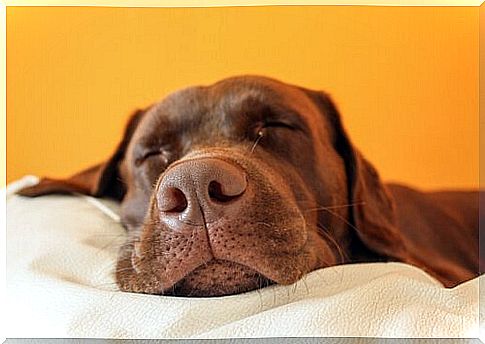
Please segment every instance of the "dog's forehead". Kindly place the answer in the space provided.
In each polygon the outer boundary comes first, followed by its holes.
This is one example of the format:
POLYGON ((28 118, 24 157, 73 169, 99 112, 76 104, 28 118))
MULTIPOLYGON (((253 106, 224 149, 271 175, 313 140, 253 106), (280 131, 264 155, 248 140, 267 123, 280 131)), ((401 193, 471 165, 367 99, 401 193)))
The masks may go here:
POLYGON ((308 97, 298 87, 265 77, 253 76, 241 76, 223 80, 207 88, 207 95, 213 107, 221 109, 226 113, 236 113, 241 110, 245 111, 249 107, 256 104, 269 107, 274 106, 281 108, 285 108, 301 114, 302 116, 309 115, 308 107, 313 106, 308 97))
POLYGON ((321 111, 302 89, 296 86, 265 77, 253 76, 242 76, 225 79, 209 86, 194 86, 183 89, 170 94, 149 109, 139 128, 138 132, 149 133, 160 132, 171 128, 182 127, 187 129, 204 127, 221 128, 226 118, 237 118, 266 107, 275 107, 282 108, 297 114, 312 128, 326 130, 326 121, 322 121, 321 111))

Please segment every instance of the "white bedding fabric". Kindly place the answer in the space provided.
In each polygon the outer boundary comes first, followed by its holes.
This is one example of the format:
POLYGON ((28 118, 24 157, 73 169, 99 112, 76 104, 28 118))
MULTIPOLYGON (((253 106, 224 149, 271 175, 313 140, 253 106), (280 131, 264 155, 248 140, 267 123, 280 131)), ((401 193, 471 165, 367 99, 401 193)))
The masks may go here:
POLYGON ((124 230, 117 221, 118 204, 104 200, 100 201, 84 196, 49 196, 30 199, 11 194, 19 187, 37 182, 34 177, 28 177, 7 187, 7 286, 8 310, 7 337, 174 338, 204 338, 300 336, 440 337, 478 337, 478 279, 467 282, 453 289, 445 289, 435 280, 417 268, 399 263, 383 263, 344 265, 315 271, 293 286, 276 286, 239 295, 215 298, 183 298, 117 292, 113 277, 118 245, 124 238, 124 230))

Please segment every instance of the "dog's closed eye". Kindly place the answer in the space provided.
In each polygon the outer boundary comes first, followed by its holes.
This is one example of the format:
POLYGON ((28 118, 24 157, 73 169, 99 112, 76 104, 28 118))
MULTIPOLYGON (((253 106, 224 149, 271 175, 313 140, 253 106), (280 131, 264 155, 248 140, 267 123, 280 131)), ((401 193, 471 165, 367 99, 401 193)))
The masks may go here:
POLYGON ((138 166, 142 165, 145 162, 150 159, 157 158, 157 159, 161 159, 162 163, 167 164, 170 153, 169 151, 163 148, 151 148, 142 152, 139 156, 135 158, 135 165, 138 166))

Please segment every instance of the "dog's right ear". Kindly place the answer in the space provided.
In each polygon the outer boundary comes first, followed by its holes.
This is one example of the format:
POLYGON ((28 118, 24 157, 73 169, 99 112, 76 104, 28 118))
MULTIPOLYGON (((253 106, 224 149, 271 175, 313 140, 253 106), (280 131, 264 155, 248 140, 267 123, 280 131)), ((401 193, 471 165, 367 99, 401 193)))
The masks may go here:
POLYGON ((393 200, 386 187, 382 182, 376 170, 370 162, 365 159, 362 155, 353 145, 343 126, 339 111, 329 96, 322 92, 303 89, 329 121, 333 129, 335 149, 344 161, 347 179, 348 203, 353 205, 349 218, 349 224, 358 239, 354 243, 360 242, 374 253, 387 259, 410 262, 411 260, 404 238, 398 229, 393 200))
POLYGON ((60 179, 42 178, 38 184, 24 188, 17 192, 19 195, 32 197, 50 194, 79 193, 99 197, 105 196, 114 198, 120 200, 123 198, 125 191, 124 186, 119 175, 118 167, 124 156, 128 145, 135 130, 146 111, 147 110, 137 110, 131 116, 125 129, 122 141, 119 143, 113 155, 105 162, 98 164, 80 172, 66 179, 60 179))

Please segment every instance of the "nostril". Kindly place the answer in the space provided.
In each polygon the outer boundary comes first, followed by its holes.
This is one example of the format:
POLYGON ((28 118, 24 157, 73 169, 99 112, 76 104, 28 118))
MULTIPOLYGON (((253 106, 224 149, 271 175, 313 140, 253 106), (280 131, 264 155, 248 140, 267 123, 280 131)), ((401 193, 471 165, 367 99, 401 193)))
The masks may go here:
POLYGON ((225 194, 228 192, 224 192, 222 184, 216 181, 211 181, 209 184, 209 196, 212 201, 216 201, 218 202, 225 203, 230 201, 240 196, 240 195, 244 190, 240 193, 239 194, 231 195, 225 194))
POLYGON ((158 205, 160 210, 166 212, 183 212, 187 207, 187 200, 184 194, 180 189, 173 187, 169 187, 160 192, 158 199, 158 205))

